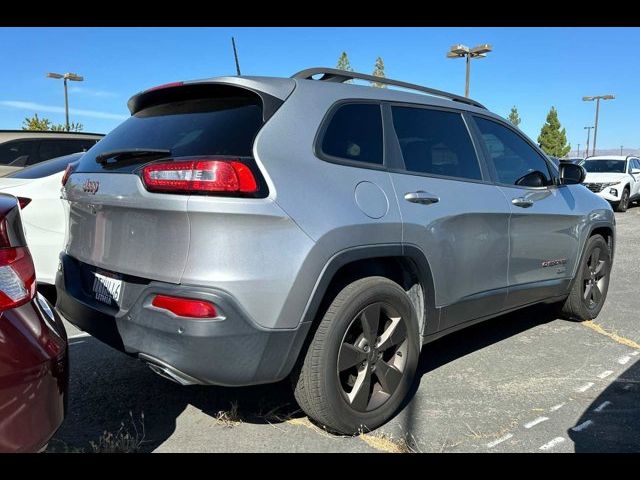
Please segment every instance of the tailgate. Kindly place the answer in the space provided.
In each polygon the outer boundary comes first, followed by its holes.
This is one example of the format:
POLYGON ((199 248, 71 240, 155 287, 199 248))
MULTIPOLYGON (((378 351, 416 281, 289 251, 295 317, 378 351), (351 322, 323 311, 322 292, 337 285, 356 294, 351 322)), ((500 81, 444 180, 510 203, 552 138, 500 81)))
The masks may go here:
POLYGON ((78 173, 71 176, 66 185, 65 191, 69 209, 69 226, 66 252, 80 261, 112 271, 160 281, 179 283, 186 263, 189 243, 189 220, 187 212, 187 196, 159 194, 147 192, 138 176, 133 174, 97 173, 78 173), (86 181, 98 183, 90 183, 94 188, 85 188, 86 181), (97 185, 97 191, 91 192, 97 185))

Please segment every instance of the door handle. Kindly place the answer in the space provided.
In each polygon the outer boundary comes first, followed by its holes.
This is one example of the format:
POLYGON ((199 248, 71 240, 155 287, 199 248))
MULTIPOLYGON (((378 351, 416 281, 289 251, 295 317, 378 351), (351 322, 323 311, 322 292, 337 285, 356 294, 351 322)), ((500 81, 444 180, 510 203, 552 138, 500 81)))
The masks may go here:
POLYGON ((534 202, 532 200, 526 199, 522 197, 518 197, 513 199, 512 202, 513 205, 523 208, 528 208, 532 206, 533 206, 534 202))
POLYGON ((414 203, 429 205, 429 204, 438 203, 440 199, 436 196, 423 191, 418 191, 414 192, 405 193, 404 200, 414 203))

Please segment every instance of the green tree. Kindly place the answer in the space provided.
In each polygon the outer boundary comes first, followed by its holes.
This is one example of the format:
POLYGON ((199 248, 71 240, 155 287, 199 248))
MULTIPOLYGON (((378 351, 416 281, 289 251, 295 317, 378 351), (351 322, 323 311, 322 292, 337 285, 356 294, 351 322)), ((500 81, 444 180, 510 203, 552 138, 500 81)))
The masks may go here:
POLYGON ((520 117, 517 109, 514 105, 511 109, 508 119, 514 126, 518 127, 521 122, 521 118, 520 117))
MULTIPOLYGON (((385 78, 386 77, 385 73, 385 69, 383 60, 381 57, 377 57, 373 73, 373 76, 385 78)), ((388 86, 384 83, 372 82, 373 87, 381 88, 385 88, 388 86)))
MULTIPOLYGON (((347 54, 344 50, 340 56, 337 63, 336 68, 338 69, 347 71, 352 72, 354 71, 350 64, 350 62, 347 54)), ((350 80, 348 80, 348 81, 344 83, 354 83, 350 80)))
POLYGON ((83 131, 84 127, 81 123, 70 123, 68 130, 64 124, 53 124, 48 118, 40 118, 36 112, 32 117, 26 117, 23 122, 22 127, 23 130, 51 131, 69 131, 76 132, 83 131))
POLYGON ((32 130, 45 131, 51 129, 51 120, 44 118, 39 118, 37 112, 31 117, 26 117, 23 122, 22 126, 22 130, 32 130))
POLYGON ((547 116, 546 121, 541 130, 538 140, 539 146, 548 154, 560 158, 565 157, 572 147, 567 143, 566 132, 565 128, 562 128, 559 120, 557 110, 552 106, 551 109, 547 116))

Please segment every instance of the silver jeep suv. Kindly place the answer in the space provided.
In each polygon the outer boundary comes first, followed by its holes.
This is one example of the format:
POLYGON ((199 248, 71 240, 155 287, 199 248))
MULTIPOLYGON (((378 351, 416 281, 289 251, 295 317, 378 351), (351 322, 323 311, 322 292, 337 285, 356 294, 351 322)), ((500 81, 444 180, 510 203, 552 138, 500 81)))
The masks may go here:
POLYGON ((67 173, 62 194, 69 212, 68 236, 57 276, 58 309, 69 321, 108 344, 144 361, 156 372, 181 384, 247 385, 279 381, 290 375, 299 404, 311 418, 335 432, 351 433, 380 426, 397 411, 410 390, 422 345, 471 324, 535 303, 557 303, 562 316, 579 320, 595 318, 605 301, 614 247, 615 221, 610 205, 580 184, 585 172, 579 165, 554 165, 525 135, 475 101, 417 85, 331 69, 309 69, 288 78, 225 77, 163 85, 134 95, 128 103, 132 116, 92 148, 67 173), (345 83, 355 79, 400 86, 401 90, 345 83))

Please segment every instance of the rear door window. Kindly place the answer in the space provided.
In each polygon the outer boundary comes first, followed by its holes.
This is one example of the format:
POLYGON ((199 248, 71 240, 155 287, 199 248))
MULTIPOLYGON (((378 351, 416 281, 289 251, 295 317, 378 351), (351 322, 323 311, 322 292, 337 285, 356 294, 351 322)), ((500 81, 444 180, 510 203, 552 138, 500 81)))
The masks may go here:
MULTIPOLYGON (((76 171, 81 172, 101 171, 104 167, 96 162, 96 155, 115 150, 140 149, 157 149, 170 150, 172 157, 207 156, 251 156, 255 137, 263 125, 261 100, 257 97, 236 97, 193 99, 172 102, 148 107, 130 117, 89 150, 83 157, 76 171)), ((111 172, 129 172, 141 165, 109 167, 111 172)))
POLYGON ((331 160, 346 160, 350 162, 359 162, 383 165, 383 134, 381 109, 379 104, 355 103, 340 106, 331 117, 322 138, 321 147, 321 153, 331 160))
POLYGON ((454 112, 421 108, 398 106, 392 106, 394 128, 398 138, 403 157, 406 170, 413 172, 476 180, 482 180, 480 165, 472 141, 461 114, 454 112))

